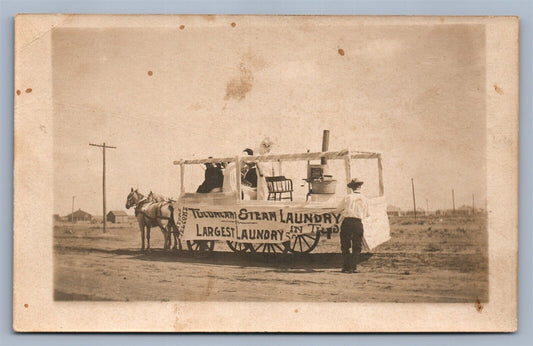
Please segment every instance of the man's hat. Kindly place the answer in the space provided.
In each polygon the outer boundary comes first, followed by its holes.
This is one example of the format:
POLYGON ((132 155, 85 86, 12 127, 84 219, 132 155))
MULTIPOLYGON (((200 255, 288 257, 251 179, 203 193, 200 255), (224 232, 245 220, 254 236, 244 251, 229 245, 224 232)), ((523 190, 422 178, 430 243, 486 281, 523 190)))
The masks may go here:
POLYGON ((354 189, 361 186, 364 182, 356 178, 353 178, 347 185, 348 188, 354 189))
POLYGON ((253 156, 253 150, 249 148, 247 148, 243 150, 244 153, 245 151, 248 155, 253 156))

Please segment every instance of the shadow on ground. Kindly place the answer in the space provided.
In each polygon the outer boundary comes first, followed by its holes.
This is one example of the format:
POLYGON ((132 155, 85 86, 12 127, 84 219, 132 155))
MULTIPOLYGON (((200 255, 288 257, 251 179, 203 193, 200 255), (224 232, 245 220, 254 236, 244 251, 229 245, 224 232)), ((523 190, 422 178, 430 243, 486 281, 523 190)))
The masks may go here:
MULTIPOLYGON (((65 252, 98 253, 107 254, 111 256, 128 256, 134 260, 186 263, 196 263, 218 265, 250 267, 267 267, 281 269, 302 269, 306 270, 315 269, 326 269, 341 268, 342 264, 342 257, 340 253, 313 253, 307 254, 279 253, 273 254, 253 253, 216 252, 193 252, 185 250, 181 251, 167 251, 159 249, 154 249, 149 252, 142 252, 136 249, 110 249, 90 248, 68 247, 56 247, 56 251, 65 252)), ((360 262, 366 261, 373 255, 370 253, 361 253, 360 262)))

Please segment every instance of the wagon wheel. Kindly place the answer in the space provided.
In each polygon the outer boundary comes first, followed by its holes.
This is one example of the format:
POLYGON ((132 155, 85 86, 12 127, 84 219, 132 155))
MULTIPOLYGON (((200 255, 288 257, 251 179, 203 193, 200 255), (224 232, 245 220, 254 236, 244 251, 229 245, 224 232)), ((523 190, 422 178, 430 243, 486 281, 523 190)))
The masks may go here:
POLYGON ((237 242, 233 241, 227 241, 226 243, 231 250, 237 253, 244 253, 250 250, 250 246, 253 244, 237 242))
POLYGON ((302 234, 295 237, 290 240, 290 245, 289 250, 293 253, 308 253, 312 251, 318 244, 320 237, 320 232, 316 232, 313 234, 302 234))
POLYGON ((250 251, 253 253, 263 253, 268 254, 283 253, 287 253, 289 249, 289 242, 286 242, 282 243, 265 243, 253 244, 249 244, 250 251))
POLYGON ((209 252, 213 251, 215 241, 211 240, 195 240, 189 241, 188 239, 187 244, 189 251, 199 252, 204 251, 209 251, 209 252))

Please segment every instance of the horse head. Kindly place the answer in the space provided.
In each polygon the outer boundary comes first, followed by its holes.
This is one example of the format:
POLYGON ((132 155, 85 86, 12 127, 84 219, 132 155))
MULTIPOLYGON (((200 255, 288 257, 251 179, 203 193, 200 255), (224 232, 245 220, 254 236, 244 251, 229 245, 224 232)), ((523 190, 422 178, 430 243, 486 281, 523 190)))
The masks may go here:
POLYGON ((145 197, 137 191, 137 189, 133 190, 135 189, 131 188, 131 191, 127 197, 126 205, 126 209, 128 209, 132 207, 137 205, 139 202, 141 200, 145 197))

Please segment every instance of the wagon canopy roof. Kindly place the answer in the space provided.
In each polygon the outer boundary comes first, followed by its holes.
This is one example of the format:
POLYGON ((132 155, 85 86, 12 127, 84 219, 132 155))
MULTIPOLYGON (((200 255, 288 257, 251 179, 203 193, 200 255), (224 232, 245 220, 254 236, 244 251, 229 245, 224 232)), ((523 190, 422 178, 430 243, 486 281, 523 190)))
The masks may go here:
MULTIPOLYGON (((357 151, 351 151, 347 149, 339 151, 315 152, 311 152, 292 154, 269 155, 239 156, 239 160, 243 162, 260 161, 288 161, 311 160, 317 160, 323 157, 330 160, 341 159, 345 159, 349 157, 353 159, 366 159, 381 158, 381 153, 357 151)), ((198 164, 235 161, 237 156, 232 157, 199 159, 173 161, 175 165, 186 164, 198 164)))

